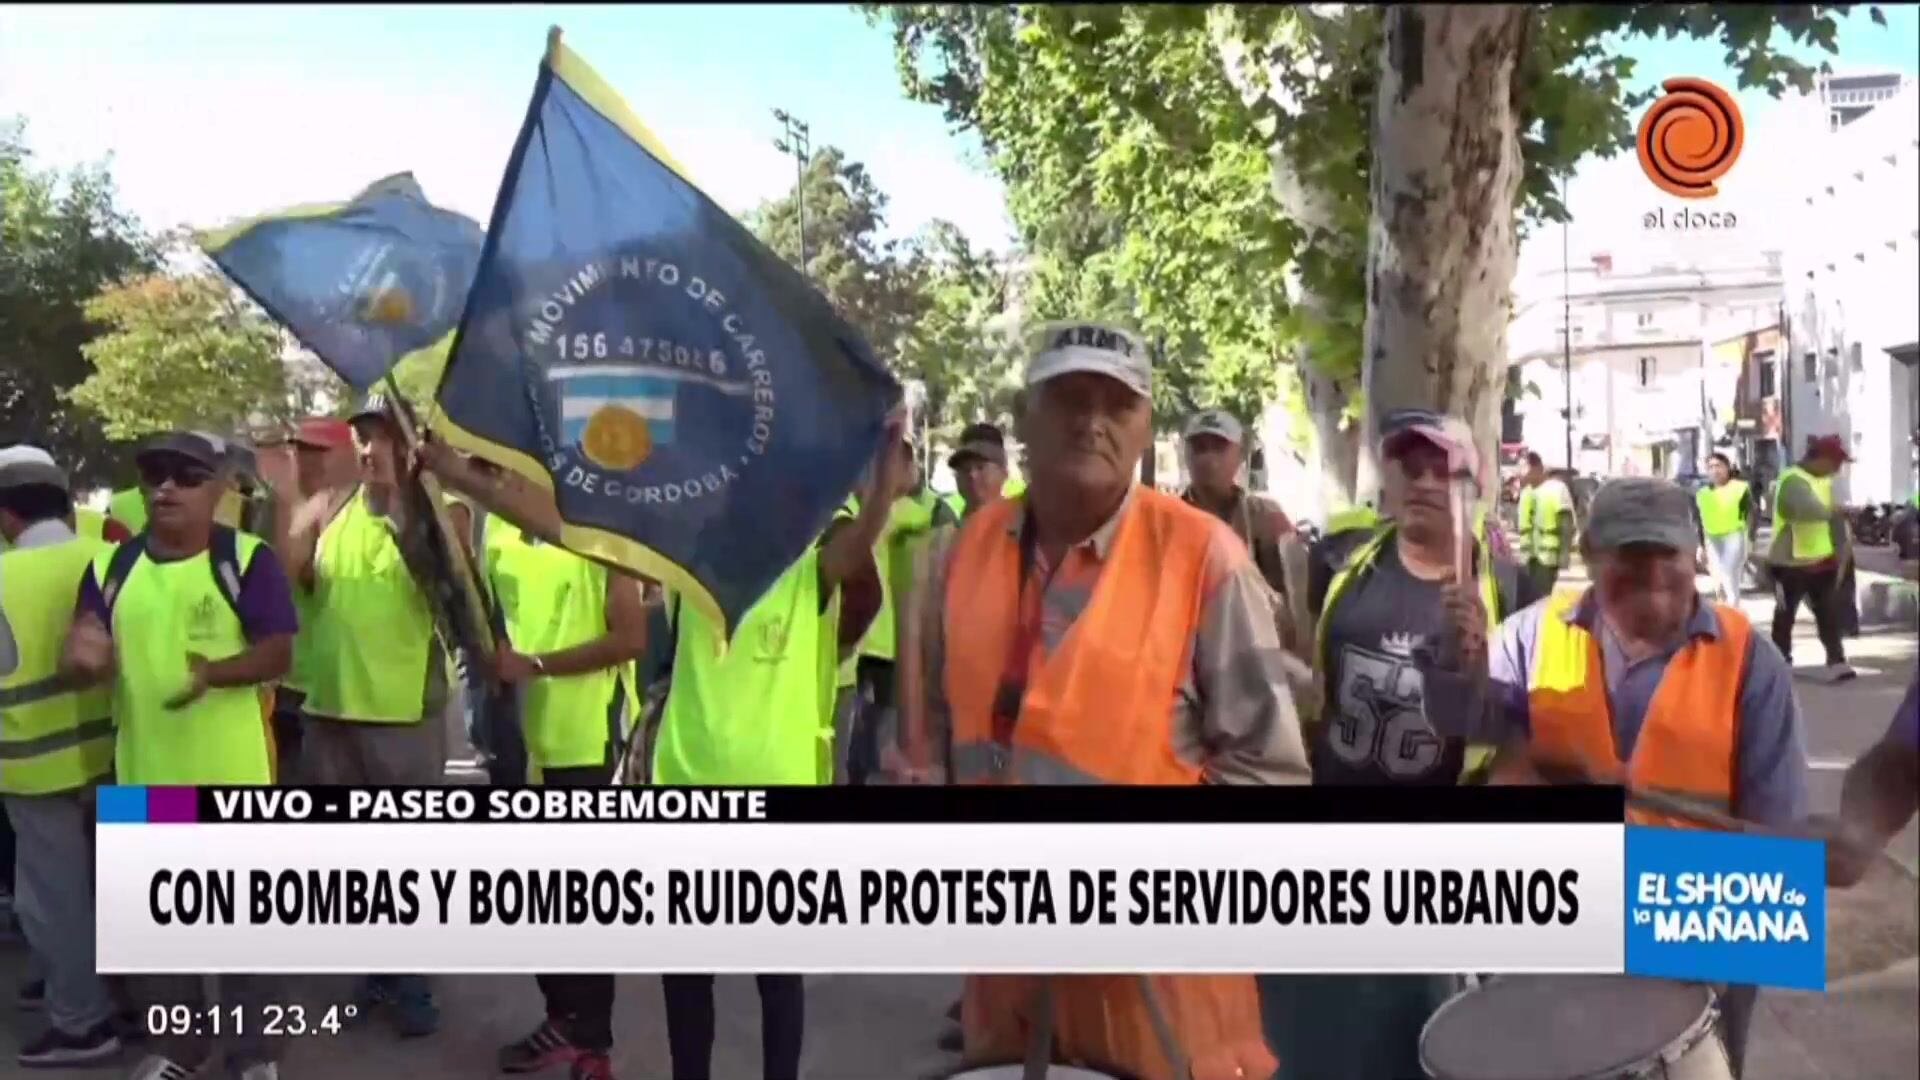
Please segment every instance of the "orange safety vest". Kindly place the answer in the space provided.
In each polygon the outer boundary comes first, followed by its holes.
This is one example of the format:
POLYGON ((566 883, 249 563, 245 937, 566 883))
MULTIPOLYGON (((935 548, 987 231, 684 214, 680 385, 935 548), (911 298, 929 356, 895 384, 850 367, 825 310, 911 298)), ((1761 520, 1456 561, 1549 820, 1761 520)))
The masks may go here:
MULTIPOLYGON (((1022 581, 1016 525, 1026 500, 1005 500, 975 512, 955 539, 945 595, 946 691, 952 714, 954 779, 963 783, 1195 784, 1201 781, 1200 766, 1180 761, 1172 749, 1176 693, 1188 666, 1206 592, 1206 560, 1218 522, 1174 497, 1140 486, 1133 494, 1087 608, 1059 649, 1042 659, 1035 653, 1011 747, 994 744, 993 704, 1017 630, 1022 581)), ((1053 1035, 1057 1057, 1144 1080, 1219 1080, 1270 1076, 1278 1066, 1262 1036, 1257 988, 1249 975, 1125 975, 1044 976, 1053 980, 1053 1035), (1178 1074, 1155 1024, 1163 1019, 1189 1068, 1178 1074)), ((962 1008, 968 1062, 1000 1065, 1024 1058, 1041 976, 970 976, 962 1008)))
MULTIPOLYGON (((1732 811, 1739 724, 1739 703, 1752 634, 1752 624, 1739 609, 1716 603, 1719 638, 1694 638, 1671 658, 1650 704, 1624 773, 1631 787, 1681 798, 1724 815, 1732 811)), ((1565 620, 1583 594, 1568 589, 1553 594, 1539 624, 1528 699, 1531 732, 1537 751, 1547 758, 1583 762, 1592 771, 1614 776, 1621 772, 1598 637, 1565 620)), ((1676 828, 1700 828, 1697 822, 1628 806, 1629 823, 1676 828)))

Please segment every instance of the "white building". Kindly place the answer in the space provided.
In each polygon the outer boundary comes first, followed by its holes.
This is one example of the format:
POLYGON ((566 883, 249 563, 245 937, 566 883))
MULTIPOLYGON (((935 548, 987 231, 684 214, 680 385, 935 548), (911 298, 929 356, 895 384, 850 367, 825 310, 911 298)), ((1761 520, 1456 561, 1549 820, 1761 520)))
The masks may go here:
POLYGON ((1917 491, 1913 435, 1920 421, 1920 384, 1915 365, 1920 349, 1920 89, 1911 77, 1896 75, 1836 75, 1824 80, 1816 92, 1790 103, 1804 149, 1801 168, 1792 173, 1791 219, 1785 232, 1783 263, 1790 357, 1784 413, 1795 456, 1812 435, 1839 435, 1856 459, 1836 483, 1836 496, 1849 503, 1905 501, 1917 491))
POLYGON ((1578 474, 1679 476, 1700 473, 1707 453, 1729 446, 1741 366, 1717 361, 1711 344, 1736 334, 1778 323, 1782 283, 1777 259, 1704 261, 1693 265, 1658 264, 1639 268, 1615 267, 1609 254, 1592 255, 1584 265, 1537 274, 1516 284, 1515 318, 1509 329, 1510 401, 1504 417, 1503 443, 1539 453, 1549 468, 1572 467, 1578 474), (1562 326, 1570 327, 1570 341, 1562 339, 1562 326))

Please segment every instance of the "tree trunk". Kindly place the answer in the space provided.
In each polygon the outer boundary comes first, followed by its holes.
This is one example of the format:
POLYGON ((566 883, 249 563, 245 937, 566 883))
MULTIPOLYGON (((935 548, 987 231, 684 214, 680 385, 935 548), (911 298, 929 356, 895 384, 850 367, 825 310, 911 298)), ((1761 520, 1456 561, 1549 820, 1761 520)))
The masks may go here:
MULTIPOLYGON (((1354 501, 1359 425, 1340 426, 1358 380, 1332 377, 1318 368, 1302 345, 1291 358, 1297 369, 1315 427, 1314 445, 1309 449, 1323 483, 1319 495, 1324 511, 1336 509, 1354 501)), ((1268 155, 1273 172, 1272 191, 1283 216, 1301 227, 1313 244, 1315 233, 1331 234, 1336 228, 1328 197, 1307 184, 1282 149, 1271 121, 1261 125, 1269 143, 1268 155)), ((1250 79, 1244 66, 1246 47, 1228 34, 1216 33, 1216 40, 1226 77, 1250 107, 1269 92, 1250 79)), ((1288 302, 1323 320, 1330 309, 1325 299, 1306 287, 1296 265, 1288 269, 1288 302)), ((1296 107, 1294 101, 1275 99, 1290 112, 1296 107)), ((1277 92, 1282 83, 1277 76, 1267 81, 1277 92)), ((1311 57, 1298 61, 1303 65, 1312 64, 1311 57)))
POLYGON ((1362 496, 1377 492, 1379 477, 1373 447, 1380 417, 1393 408, 1414 406, 1440 409, 1468 421, 1490 470, 1496 465, 1500 404, 1503 397, 1511 286, 1516 266, 1515 201, 1521 173, 1513 82, 1530 15, 1523 5, 1400 5, 1387 12, 1374 123, 1363 388, 1367 409, 1358 472, 1362 496))

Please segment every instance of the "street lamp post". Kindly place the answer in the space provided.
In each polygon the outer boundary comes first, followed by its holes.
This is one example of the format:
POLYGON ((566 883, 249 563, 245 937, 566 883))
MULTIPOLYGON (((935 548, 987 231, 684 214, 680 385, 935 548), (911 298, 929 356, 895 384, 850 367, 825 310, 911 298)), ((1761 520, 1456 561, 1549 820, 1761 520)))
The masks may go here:
MULTIPOLYGON (((1572 424, 1573 410, 1571 355, 1570 283, 1570 263, 1569 220, 1563 220, 1563 325, 1561 329, 1563 341, 1563 415, 1565 439, 1565 466, 1571 474, 1574 468, 1572 424)), ((1563 213, 1567 213, 1566 206, 1567 181, 1563 177, 1561 187, 1563 213)))
POLYGON ((808 267, 804 194, 805 173, 810 153, 809 126, 781 109, 775 108, 772 113, 783 126, 783 137, 773 141, 780 153, 792 155, 796 161, 796 195, 798 214, 800 267, 804 275, 808 267))

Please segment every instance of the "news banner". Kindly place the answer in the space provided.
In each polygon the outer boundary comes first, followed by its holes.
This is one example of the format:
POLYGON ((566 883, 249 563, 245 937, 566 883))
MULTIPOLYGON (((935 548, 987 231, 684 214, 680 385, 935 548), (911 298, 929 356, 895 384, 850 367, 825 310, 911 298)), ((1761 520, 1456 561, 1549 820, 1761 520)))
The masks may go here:
POLYGON ((99 795, 97 923, 100 970, 111 973, 584 972, 1352 972, 1605 973, 1815 989, 1825 987, 1824 851, 1818 842, 1625 825, 1621 789, 1544 787, 1415 789, 999 787, 729 788, 106 788, 99 795))

